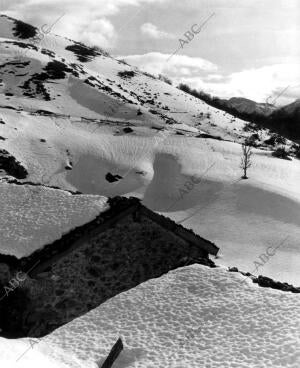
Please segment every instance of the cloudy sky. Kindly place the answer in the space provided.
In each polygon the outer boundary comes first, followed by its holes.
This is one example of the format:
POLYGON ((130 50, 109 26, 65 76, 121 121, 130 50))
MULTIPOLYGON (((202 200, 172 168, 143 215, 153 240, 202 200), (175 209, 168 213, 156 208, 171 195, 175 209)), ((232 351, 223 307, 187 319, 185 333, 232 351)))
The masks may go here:
POLYGON ((294 0, 83 0, 0 0, 0 12, 38 26, 53 23, 59 16, 64 15, 53 28, 53 32, 80 41, 105 48, 112 54, 125 59, 129 62, 155 74, 161 73, 170 77, 175 83, 184 82, 195 88, 223 97, 240 96, 263 102, 269 97, 269 101, 277 97, 277 104, 284 104, 300 97, 300 0, 294 0))

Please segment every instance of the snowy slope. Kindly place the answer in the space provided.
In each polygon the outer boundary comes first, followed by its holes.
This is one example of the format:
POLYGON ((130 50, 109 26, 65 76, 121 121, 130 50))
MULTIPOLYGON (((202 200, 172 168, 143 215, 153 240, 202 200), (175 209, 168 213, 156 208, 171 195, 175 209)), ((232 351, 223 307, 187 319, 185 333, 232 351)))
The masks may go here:
POLYGON ((119 336, 123 339, 125 348, 115 363, 114 368, 229 368, 298 368, 300 364, 300 300, 297 294, 287 293, 258 287, 246 278, 238 274, 228 272, 221 268, 213 269, 198 265, 194 265, 173 271, 157 279, 151 280, 115 297, 83 316, 58 329, 43 339, 33 348, 38 351, 44 346, 48 346, 47 354, 65 363, 70 367, 77 367, 69 357, 85 362, 84 368, 94 368, 97 361, 100 365, 119 336))
POLYGON ((61 359, 52 358, 50 355, 55 355, 54 351, 45 344, 35 339, 27 339, 11 340, 0 338, 0 359, 1 367, 6 368, 70 368, 70 366, 77 368, 84 368, 84 363, 71 356, 68 356, 66 352, 60 351, 59 347, 55 347, 56 354, 60 355, 64 354, 64 359, 69 361, 67 364, 61 362, 61 359), (36 349, 36 344, 39 344, 39 350, 36 349))
MULTIPOLYGON (((241 147, 239 143, 254 132, 244 130, 245 122, 211 106, 175 88, 101 52, 89 49, 71 40, 50 34, 37 44, 30 38, 19 38, 13 29, 18 23, 2 15, 0 21, 0 131, 0 146, 16 158, 28 171, 27 180, 45 185, 55 185, 61 188, 106 196, 121 195, 136 195, 144 199, 144 203, 151 208, 167 215, 216 243, 221 249, 221 263, 240 267, 246 271, 252 271, 254 262, 270 245, 277 246, 289 235, 288 239, 277 252, 259 272, 274 278, 300 285, 299 237, 300 205, 300 165, 298 160, 287 161, 272 157, 268 148, 254 149, 253 164, 249 171, 250 180, 240 181, 241 172, 239 168, 241 147), (196 138, 200 133, 207 133, 227 140, 196 138), (107 180, 107 174, 120 175, 118 181, 112 183, 107 180), (194 179, 198 183, 192 187, 187 183, 194 179)), ((262 141, 269 137, 267 130, 259 130, 258 134, 262 141)), ((6 176, 5 172, 0 172, 0 176, 6 176)))
POLYGON ((82 45, 52 34, 45 36, 41 42, 35 44, 31 38, 21 39, 14 35, 15 22, 4 16, 0 16, 0 33, 2 37, 0 44, 2 66, 0 73, 2 80, 2 94, 0 98, 0 103, 4 106, 19 107, 31 111, 38 108, 75 117, 98 118, 126 120, 135 120, 141 124, 152 125, 155 121, 161 125, 171 118, 175 120, 179 125, 198 126, 216 134, 221 133, 230 137, 238 137, 245 123, 238 119, 234 119, 228 114, 221 112, 169 85, 113 58, 88 50, 92 53, 86 58, 79 57, 77 47, 82 53, 86 52, 82 45), (32 77, 42 73, 47 68, 48 78, 45 84, 49 100, 45 100, 41 90, 29 93, 28 88, 24 88, 24 82, 31 83, 32 77), (121 76, 117 73, 126 71, 133 73, 131 77, 121 76), (164 118, 150 112, 150 108, 156 110, 164 118), (61 74, 55 74, 52 68, 59 68, 61 74), (228 126, 236 128, 236 132, 228 131, 228 126), (138 108, 142 111, 142 115, 136 115, 138 108), (203 113, 203 117, 199 117, 199 113, 203 113), (206 117, 208 112, 210 116, 206 117))

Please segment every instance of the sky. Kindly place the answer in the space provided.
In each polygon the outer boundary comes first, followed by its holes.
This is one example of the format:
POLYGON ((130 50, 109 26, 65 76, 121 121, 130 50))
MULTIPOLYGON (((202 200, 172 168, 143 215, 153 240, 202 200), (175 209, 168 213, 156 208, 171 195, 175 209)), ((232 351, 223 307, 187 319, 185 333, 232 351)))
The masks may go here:
POLYGON ((44 24, 51 24, 62 16, 54 26, 51 32, 85 43, 102 47, 113 55, 154 74, 163 74, 171 78, 174 84, 185 83, 192 87, 223 98, 244 97, 260 102, 273 101, 279 105, 289 103, 300 97, 300 0, 113 0, 0 0, 0 12, 40 27, 44 24))

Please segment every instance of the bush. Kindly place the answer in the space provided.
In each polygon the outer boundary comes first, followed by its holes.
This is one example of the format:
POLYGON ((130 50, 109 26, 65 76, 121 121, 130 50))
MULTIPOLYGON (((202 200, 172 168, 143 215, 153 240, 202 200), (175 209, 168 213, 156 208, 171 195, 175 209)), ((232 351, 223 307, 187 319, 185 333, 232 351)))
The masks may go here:
POLYGON ((123 59, 117 59, 119 63, 126 65, 130 66, 129 65, 124 59, 123 59))
POLYGON ((72 52, 76 55, 78 60, 81 62, 87 62, 92 61, 98 54, 99 56, 99 51, 94 47, 95 48, 85 46, 84 44, 77 42, 73 44, 66 47, 65 49, 72 52))
POLYGON ((274 146, 276 144, 286 144, 286 139, 277 134, 272 134, 270 138, 264 141, 265 144, 266 142, 266 144, 274 146))
POLYGON ((95 45, 96 46, 92 46, 91 49, 100 54, 107 57, 111 57, 109 53, 107 51, 100 47, 95 45))
POLYGON ((288 156, 288 153, 284 147, 280 147, 278 148, 274 151, 272 152, 272 156, 283 159, 290 160, 292 159, 288 156))
POLYGON ((258 146, 257 141, 258 139, 259 141, 259 137, 258 133, 255 133, 253 134, 247 138, 246 139, 247 144, 251 146, 256 147, 258 146))
POLYGON ((252 122, 248 122, 248 124, 247 122, 243 128, 244 131, 246 132, 250 132, 254 131, 258 129, 256 125, 254 125, 256 124, 252 122))
POLYGON ((213 98, 211 95, 202 91, 198 91, 194 89, 193 89, 187 85, 182 83, 180 83, 177 88, 181 90, 186 93, 190 94, 191 95, 208 103, 212 102, 213 98))
POLYGON ((152 79, 158 79, 152 74, 147 72, 143 72, 141 73, 148 77, 152 79))
POLYGON ((132 71, 121 71, 123 72, 118 72, 118 76, 122 78, 131 78, 135 76, 135 73, 132 71))
POLYGON ((165 76, 161 74, 160 73, 158 78, 160 78, 158 79, 170 85, 172 85, 172 80, 165 76))

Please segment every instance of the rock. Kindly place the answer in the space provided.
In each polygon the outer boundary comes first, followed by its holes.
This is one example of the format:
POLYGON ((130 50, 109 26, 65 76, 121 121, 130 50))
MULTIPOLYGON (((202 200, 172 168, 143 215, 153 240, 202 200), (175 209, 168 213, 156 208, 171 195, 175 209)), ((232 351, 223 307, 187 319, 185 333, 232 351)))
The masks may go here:
POLYGON ((109 172, 110 173, 107 173, 105 177, 107 181, 111 183, 114 182, 118 181, 123 178, 122 176, 118 175, 119 174, 114 175, 109 172))
POLYGON ((258 284, 263 287, 272 287, 274 283, 275 282, 271 279, 270 278, 259 275, 257 279, 258 284))
POLYGON ((239 272, 238 268, 236 267, 229 267, 228 270, 230 272, 239 272))
POLYGON ((123 132, 126 133, 132 133, 133 131, 133 129, 129 127, 125 127, 124 129, 123 127, 123 132))

